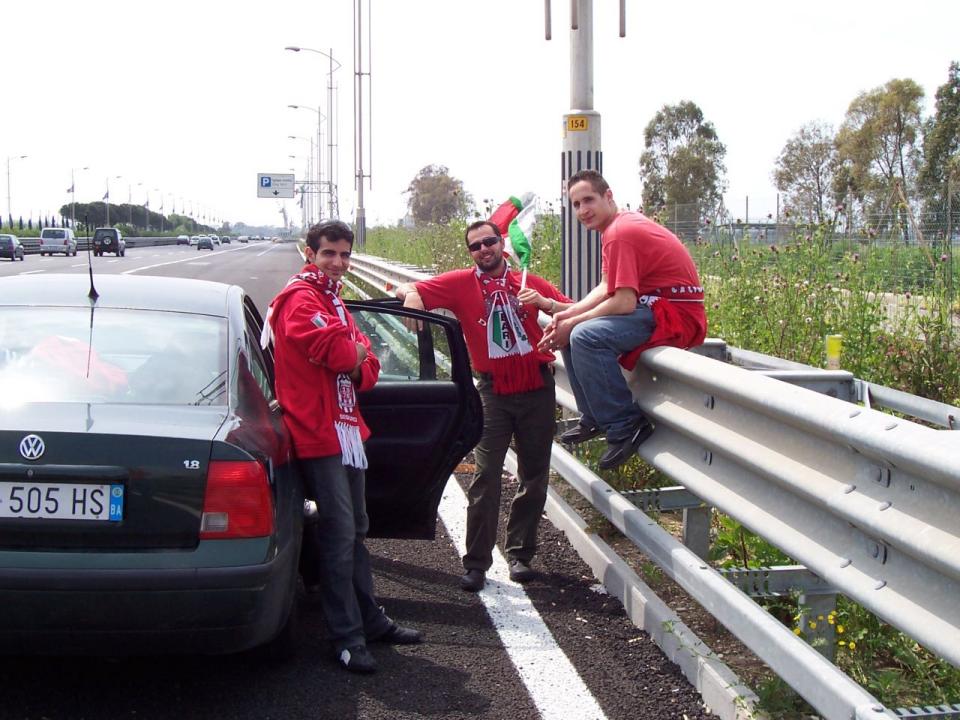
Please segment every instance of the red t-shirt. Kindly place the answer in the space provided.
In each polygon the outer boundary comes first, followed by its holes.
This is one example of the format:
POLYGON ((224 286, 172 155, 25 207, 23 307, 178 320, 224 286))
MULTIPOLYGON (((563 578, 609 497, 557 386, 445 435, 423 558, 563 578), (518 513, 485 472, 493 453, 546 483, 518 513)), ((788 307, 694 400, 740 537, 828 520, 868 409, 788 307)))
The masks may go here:
POLYGON ((703 293, 696 267, 687 249, 672 232, 637 212, 619 212, 601 235, 603 268, 607 278, 607 289, 610 294, 623 287, 634 289, 638 296, 649 295, 680 299, 703 299, 703 293))
POLYGON ((607 292, 613 294, 618 288, 631 288, 639 297, 656 296, 669 302, 656 301, 653 306, 656 327, 648 342, 621 357, 620 363, 631 371, 643 350, 664 345, 687 348, 701 344, 705 338, 707 325, 703 301, 704 295, 696 267, 687 249, 673 233, 639 213, 626 211, 618 213, 601 235, 603 269, 607 279, 607 292))
MULTIPOLYGON (((492 367, 488 353, 485 308, 482 291, 474 268, 450 271, 414 284, 427 310, 442 308, 452 311, 460 322, 474 369, 479 372, 492 372, 492 367)), ((537 321, 539 311, 534 305, 521 305, 521 321, 536 355, 541 364, 555 361, 553 353, 538 350, 537 345, 544 334, 537 321)), ((545 297, 559 302, 570 303, 571 299, 564 295, 546 280, 528 273, 526 284, 545 297)), ((519 292, 521 272, 510 270, 509 283, 514 293, 519 292)))

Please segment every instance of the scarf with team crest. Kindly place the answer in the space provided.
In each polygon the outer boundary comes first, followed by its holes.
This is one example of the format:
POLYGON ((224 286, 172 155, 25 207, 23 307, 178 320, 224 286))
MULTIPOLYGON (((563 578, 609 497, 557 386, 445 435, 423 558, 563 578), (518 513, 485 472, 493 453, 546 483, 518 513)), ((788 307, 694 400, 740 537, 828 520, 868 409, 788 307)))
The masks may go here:
POLYGON ((488 355, 491 362, 494 393, 504 395, 531 391, 543 387, 543 380, 540 369, 540 362, 528 338, 522 321, 526 314, 517 297, 516 281, 511 279, 507 267, 500 277, 494 278, 477 268, 475 272, 483 297, 488 355))
MULTIPOLYGON (((317 312, 312 319, 313 324, 322 329, 332 323, 338 323, 346 328, 353 342, 359 342, 356 326, 352 322, 340 297, 342 283, 314 270, 308 265, 298 274, 290 278, 285 289, 274 300, 268 309, 260 344, 265 348, 273 338, 272 317, 275 311, 286 299, 287 295, 285 291, 300 282, 310 285, 317 293, 324 308, 322 312, 317 312)), ((361 436, 356 394, 354 385, 348 373, 340 372, 335 375, 332 391, 337 405, 334 426, 341 450, 344 465, 365 469, 368 465, 361 436)))

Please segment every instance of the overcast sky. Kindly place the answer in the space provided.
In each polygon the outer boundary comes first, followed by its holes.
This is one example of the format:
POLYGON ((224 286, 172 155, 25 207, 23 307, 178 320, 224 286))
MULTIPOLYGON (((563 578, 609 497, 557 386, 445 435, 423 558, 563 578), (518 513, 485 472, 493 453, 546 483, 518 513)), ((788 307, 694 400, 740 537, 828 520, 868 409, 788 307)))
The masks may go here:
MULTIPOLYGON (((70 200, 71 169, 76 167, 76 201, 101 200, 109 177, 112 201, 143 203, 149 191, 151 210, 189 209, 232 222, 279 224, 279 201, 256 198, 257 172, 304 174, 308 144, 286 136, 316 136, 317 115, 287 108, 288 103, 326 107, 326 58, 283 50, 289 44, 329 51, 344 66, 335 72, 341 217, 351 219, 356 203, 353 175, 353 0, 228 1, 32 0, 4 3, 0 60, 3 71, 0 163, 11 157, 11 187, 13 216, 48 215, 70 200)), ((821 119, 838 127, 852 98, 895 77, 911 77, 925 89, 927 113, 952 60, 960 60, 960 1, 823 0, 797 2, 689 0, 656 3, 627 0, 627 37, 618 38, 617 0, 594 0, 594 108, 602 115, 604 171, 620 204, 638 205, 642 193, 637 169, 645 126, 663 104, 696 101, 727 147, 728 208, 742 216, 748 195, 752 220, 774 210, 776 193, 770 178, 773 162, 788 138, 805 122, 821 119)), ((364 191, 369 225, 396 222, 406 211, 406 187, 424 165, 446 165, 478 203, 532 190, 548 201, 559 198, 563 114, 569 110, 569 1, 553 0, 553 40, 544 40, 544 3, 539 0, 372 0, 372 162, 372 188, 364 191)), ((288 200, 286 210, 299 220, 300 209, 288 200)))

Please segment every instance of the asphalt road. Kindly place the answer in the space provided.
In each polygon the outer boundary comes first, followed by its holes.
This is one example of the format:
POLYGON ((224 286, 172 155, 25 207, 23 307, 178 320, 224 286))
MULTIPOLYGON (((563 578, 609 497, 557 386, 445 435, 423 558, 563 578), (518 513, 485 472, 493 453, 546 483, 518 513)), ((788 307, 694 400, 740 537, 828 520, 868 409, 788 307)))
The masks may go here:
MULTIPOLYGON (((378 596, 392 618, 424 631, 427 641, 420 646, 372 648, 381 670, 371 677, 353 676, 338 669, 326 644, 320 610, 306 598, 302 600, 302 649, 294 661, 275 665, 254 653, 225 657, 175 657, 114 660, 94 658, 0 658, 0 720, 208 718, 431 718, 524 719, 597 717, 613 719, 710 717, 694 690, 648 638, 628 621, 620 604, 605 595, 562 535, 544 519, 541 524, 541 552, 534 564, 541 576, 523 588, 507 581, 489 583, 482 597, 460 591, 457 583, 460 573, 456 521, 445 514, 435 541, 370 541, 378 596), (493 622, 487 607, 499 604, 498 612, 523 619, 509 634, 493 622), (560 674, 568 659, 575 678, 560 674), (590 701, 582 703, 580 684, 590 701), (528 620, 538 614, 540 624, 528 620)), ((183 247, 129 248, 124 258, 92 258, 94 273, 148 274, 198 278, 240 284, 262 310, 301 263, 293 244, 230 244, 212 252, 183 247)), ((0 293, 4 276, 22 273, 87 272, 87 259, 82 253, 75 258, 28 256, 26 262, 0 262, 0 293)), ((449 503, 456 514, 463 506, 451 482, 449 503)), ((504 510, 514 491, 505 487, 504 510)))

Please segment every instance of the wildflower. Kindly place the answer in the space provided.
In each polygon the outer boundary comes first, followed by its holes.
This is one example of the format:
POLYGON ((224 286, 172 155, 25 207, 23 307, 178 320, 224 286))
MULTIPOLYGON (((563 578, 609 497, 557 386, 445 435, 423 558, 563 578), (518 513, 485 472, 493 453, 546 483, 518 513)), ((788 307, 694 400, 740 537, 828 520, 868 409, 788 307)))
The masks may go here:
MULTIPOLYGON (((808 316, 804 318, 804 322, 807 324, 813 323, 812 322, 812 318, 808 316)), ((822 620, 824 618, 821 616, 818 618, 822 620)))
POLYGON ((846 641, 840 640, 837 645, 844 646, 847 644, 846 641))
POLYGON ((793 633, 798 636, 802 634, 802 631, 800 627, 795 627, 793 633))
POLYGON ((719 251, 715 251, 713 255, 714 257, 718 257, 720 256, 720 252, 719 251))
POLYGON ((948 255, 944 253, 940 257, 940 261, 942 262, 946 262, 948 259, 948 255))
POLYGON ((854 641, 850 641, 848 644, 848 647, 851 651, 856 649, 856 644, 854 641))
MULTIPOLYGON (((818 624, 814 621, 810 621, 809 623, 808 621, 808 625, 811 630, 815 630, 818 624)), ((781 324, 783 323, 782 319, 781 321, 780 320, 781 324)))
POLYGON ((831 625, 835 625, 835 617, 834 613, 830 613, 827 618, 827 622, 831 625))
POLYGON ((716 303, 713 303, 712 307, 714 310, 719 309, 720 306, 719 303, 715 302, 716 303))
POLYGON ((770 243, 769 248, 772 251, 770 252, 777 253, 778 251, 778 249, 776 245, 775 244, 771 244, 770 243))
POLYGON ((760 296, 754 296, 753 301, 755 302, 759 302, 760 300, 760 296))
POLYGON ((912 296, 910 292, 908 291, 906 292, 905 293, 905 298, 909 300, 912 296))
POLYGON ((845 629, 843 625, 837 625, 837 629, 836 627, 838 633, 841 634, 845 632, 845 629))
POLYGON ((730 258, 733 262, 737 262, 739 260, 739 256, 738 255, 734 255, 730 258))
POLYGON ((859 253, 854 253, 852 256, 852 260, 855 264, 859 261, 860 257, 859 253))
POLYGON ((818 615, 817 618, 818 621, 820 621, 824 620, 824 616, 822 615, 818 615))

